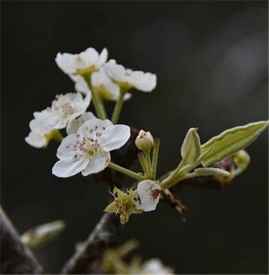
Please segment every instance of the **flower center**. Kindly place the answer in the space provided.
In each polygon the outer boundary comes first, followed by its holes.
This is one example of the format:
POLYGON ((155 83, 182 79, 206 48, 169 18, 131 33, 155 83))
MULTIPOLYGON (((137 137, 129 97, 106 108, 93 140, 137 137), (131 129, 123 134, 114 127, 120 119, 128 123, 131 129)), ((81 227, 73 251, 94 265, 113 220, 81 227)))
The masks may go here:
POLYGON ((75 151, 79 152, 78 153, 77 155, 83 155, 87 154, 90 157, 92 157, 97 154, 101 150, 100 146, 97 141, 98 140, 90 138, 84 137, 78 141, 74 146, 75 151))
POLYGON ((66 103, 62 105, 62 110, 65 115, 70 115, 74 113, 74 109, 72 105, 70 103, 66 103))

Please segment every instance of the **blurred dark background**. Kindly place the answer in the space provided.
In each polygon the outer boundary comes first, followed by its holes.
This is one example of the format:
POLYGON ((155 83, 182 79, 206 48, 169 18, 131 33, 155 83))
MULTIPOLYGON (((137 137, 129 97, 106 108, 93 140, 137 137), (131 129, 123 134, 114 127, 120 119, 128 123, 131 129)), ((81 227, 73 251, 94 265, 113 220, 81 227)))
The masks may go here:
MULTIPOLYGON (((78 176, 64 180, 51 176, 51 167, 56 160, 55 151, 57 147, 54 143, 46 150, 36 150, 25 143, 24 138, 28 133, 28 124, 34 111, 42 109, 48 105, 57 93, 71 92, 74 84, 55 66, 54 57, 58 51, 76 53, 90 46, 100 49, 107 47, 111 57, 128 67, 156 73, 158 77, 158 88, 150 95, 137 92, 125 107, 121 120, 138 128, 148 129, 161 138, 160 174, 177 165, 181 141, 189 127, 198 127, 203 141, 227 128, 267 118, 268 97, 267 92, 267 1, 223 2, 208 1, 168 3, 75 2, 18 2, 4 1, 2 7, 2 74, 3 126, 2 199, 5 209, 21 233, 32 226, 60 218, 66 221, 67 229, 60 239, 37 252, 37 256, 50 272, 56 272, 73 252, 75 243, 86 238, 101 215, 107 199, 105 186, 95 183, 93 179, 78 176)), ((268 138, 266 133, 248 149, 253 161, 247 172, 235 180, 234 184, 223 191, 186 189, 180 197, 191 209, 185 224, 175 211, 165 204, 152 214, 133 216, 127 226, 122 239, 135 238, 141 242, 140 251, 144 258, 159 257, 179 273, 267 273, 268 245, 268 167, 267 144, 268 138)))

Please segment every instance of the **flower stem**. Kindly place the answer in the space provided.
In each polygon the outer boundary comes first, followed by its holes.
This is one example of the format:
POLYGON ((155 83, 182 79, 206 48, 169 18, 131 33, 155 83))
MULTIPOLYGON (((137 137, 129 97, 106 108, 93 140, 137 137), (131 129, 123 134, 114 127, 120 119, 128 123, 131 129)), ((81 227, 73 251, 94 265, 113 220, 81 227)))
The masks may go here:
POLYGON ((150 152, 140 152, 138 155, 138 159, 143 170, 145 178, 149 179, 153 178, 153 173, 150 155, 150 152))
POLYGON ((180 176, 177 177, 174 172, 175 171, 171 172, 171 174, 162 181, 161 181, 160 185, 162 189, 169 189, 174 186, 181 181, 190 177, 190 174, 188 174, 180 176))
POLYGON ((118 122, 119 121, 120 113, 121 113, 124 101, 124 98, 125 92, 121 91, 118 99, 114 107, 113 113, 112 116, 112 121, 114 124, 118 122))
POLYGON ((145 160, 147 169, 147 173, 146 174, 147 178, 151 178, 149 179, 153 178, 152 169, 151 154, 151 153, 149 150, 148 152, 144 152, 145 160))
POLYGON ((92 94, 92 98, 93 102, 96 112, 97 116, 102 119, 106 119, 107 117, 107 116, 102 99, 100 98, 98 93, 96 91, 92 86, 90 81, 90 77, 83 76, 83 77, 87 84, 92 94))
POLYGON ((156 179, 157 175, 157 169, 159 156, 160 144, 160 140, 158 139, 157 138, 154 142, 153 152, 152 157, 152 174, 154 179, 156 179))
POLYGON ((138 154, 138 159, 141 166, 143 170, 144 174, 146 174, 147 169, 147 165, 145 161, 144 154, 143 152, 142 152, 138 154))
POLYGON ((123 167, 119 165, 112 162, 110 162, 108 166, 110 169, 111 167, 111 169, 126 175, 137 180, 139 180, 139 181, 144 179, 144 176, 140 174, 129 169, 123 167))

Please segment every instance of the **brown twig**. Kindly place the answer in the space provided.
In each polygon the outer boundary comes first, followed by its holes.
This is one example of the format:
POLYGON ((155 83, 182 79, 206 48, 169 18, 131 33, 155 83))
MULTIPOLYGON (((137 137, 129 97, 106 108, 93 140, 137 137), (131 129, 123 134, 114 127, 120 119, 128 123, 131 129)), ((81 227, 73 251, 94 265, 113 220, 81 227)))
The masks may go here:
POLYGON ((175 210, 181 214, 183 214, 187 209, 187 207, 177 198, 175 196, 169 189, 166 189, 162 191, 162 195, 165 201, 167 201, 175 210))
POLYGON ((101 273, 101 269, 100 262, 102 259, 104 250, 112 245, 116 243, 116 240, 120 230, 121 226, 120 222, 118 217, 114 215, 109 213, 105 213, 93 231, 89 236, 87 240, 80 244, 78 246, 75 253, 68 261, 64 266, 62 270, 61 274, 70 274, 101 273))
POLYGON ((0 255, 0 274, 42 274, 42 268, 33 255, 29 248, 22 243, 19 235, 1 207, 0 208, 0 250, 1 248, 0 255))

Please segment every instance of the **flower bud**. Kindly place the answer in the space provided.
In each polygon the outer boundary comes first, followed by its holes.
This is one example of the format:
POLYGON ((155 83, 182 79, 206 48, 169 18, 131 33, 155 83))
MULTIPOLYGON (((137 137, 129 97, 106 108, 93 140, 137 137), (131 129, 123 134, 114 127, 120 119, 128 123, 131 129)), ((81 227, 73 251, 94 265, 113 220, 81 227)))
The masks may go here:
POLYGON ((233 172, 234 176, 237 176, 247 169, 248 166, 250 162, 250 157, 248 153, 244 150, 241 150, 234 154, 232 158, 234 163, 236 166, 236 167, 233 172))
POLYGON ((238 151, 235 155, 234 153, 233 160, 237 166, 243 170, 247 167, 250 162, 250 157, 248 153, 244 150, 242 150, 238 151))
POLYGON ((147 132, 143 131, 145 130, 140 130, 139 134, 138 135, 135 140, 136 147, 142 151, 150 151, 152 148, 154 144, 154 140, 153 137, 149 131, 147 132))

